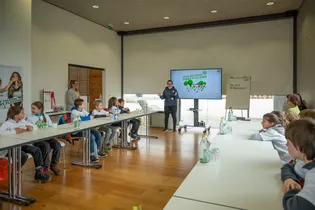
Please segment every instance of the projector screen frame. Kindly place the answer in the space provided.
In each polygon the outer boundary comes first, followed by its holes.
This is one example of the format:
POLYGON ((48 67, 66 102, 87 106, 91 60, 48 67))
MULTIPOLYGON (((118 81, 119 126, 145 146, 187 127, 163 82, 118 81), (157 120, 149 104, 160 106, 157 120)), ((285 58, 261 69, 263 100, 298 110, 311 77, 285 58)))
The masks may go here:
MULTIPOLYGON (((220 98, 185 98, 181 97, 180 93, 179 95, 179 99, 193 99, 200 100, 198 99, 203 100, 222 100, 222 91, 223 93, 222 89, 223 85, 223 69, 221 68, 197 68, 193 69, 170 69, 170 79, 173 81, 173 85, 174 83, 174 81, 172 77, 171 76, 172 76, 172 72, 175 71, 186 71, 190 70, 194 71, 195 70, 220 70, 221 76, 221 92, 220 96, 221 96, 220 98)), ((177 87, 175 86, 174 86, 175 88, 177 87)))

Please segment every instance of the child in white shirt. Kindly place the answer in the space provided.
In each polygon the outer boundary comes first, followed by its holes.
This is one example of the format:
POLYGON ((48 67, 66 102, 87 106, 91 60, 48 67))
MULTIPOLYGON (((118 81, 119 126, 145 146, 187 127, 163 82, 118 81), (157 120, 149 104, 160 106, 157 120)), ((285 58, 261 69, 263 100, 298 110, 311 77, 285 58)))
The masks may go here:
MULTIPOLYGON (((24 120, 24 111, 22 107, 18 106, 11 106, 8 111, 7 115, 7 119, 0 128, 0 135, 8 135, 21 134, 25 132, 29 132, 37 129, 37 127, 28 122, 24 120)), ((44 165, 43 156, 49 155, 49 151, 43 150, 42 152, 39 147, 29 144, 31 145, 25 145, 21 147, 22 152, 21 159, 21 165, 25 164, 28 158, 26 153, 30 153, 33 157, 35 165, 35 171, 36 169, 34 180, 44 182, 48 182, 52 179, 48 174, 45 173, 44 169, 44 165)))
POLYGON ((284 137, 285 131, 284 127, 281 124, 278 118, 275 114, 269 113, 268 113, 263 116, 262 125, 263 129, 260 130, 259 133, 255 134, 252 135, 251 139, 254 140, 266 141, 270 141, 273 143, 274 147, 277 151, 282 162, 284 164, 288 163, 291 159, 291 157, 288 152, 288 149, 286 145, 287 142, 285 136, 284 137))
MULTIPOLYGON (((103 131, 105 132, 105 136, 103 146, 104 152, 109 152, 112 150, 110 142, 113 141, 114 137, 116 133, 116 128, 112 126, 103 126, 99 128, 99 131, 103 131)), ((110 117, 109 112, 106 112, 103 108, 103 104, 101 100, 96 100, 94 103, 95 108, 92 113, 92 114, 95 118, 106 117, 110 117)))
MULTIPOLYGON (((59 162, 61 146, 59 142, 54 138, 51 139, 35 143, 33 145, 40 148, 42 152, 45 151, 49 151, 53 150, 52 155, 51 162, 49 158, 49 153, 45 156, 43 157, 44 161, 44 169, 47 174, 48 172, 48 168, 57 176, 62 174, 61 170, 57 167, 58 162, 59 162)), ((27 121, 34 125, 36 125, 39 129, 44 128, 52 127, 52 122, 49 116, 44 113, 43 110, 43 103, 39 101, 35 101, 37 102, 32 103, 32 113, 33 115, 27 118, 27 121)))

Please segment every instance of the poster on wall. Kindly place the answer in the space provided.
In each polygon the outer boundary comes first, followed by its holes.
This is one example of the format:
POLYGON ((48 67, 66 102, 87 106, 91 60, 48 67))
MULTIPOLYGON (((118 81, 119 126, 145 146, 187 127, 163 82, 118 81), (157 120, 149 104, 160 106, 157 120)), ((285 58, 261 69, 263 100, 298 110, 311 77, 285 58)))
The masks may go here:
POLYGON ((23 82, 22 71, 20 67, 10 66, 0 65, 0 122, 4 122, 6 118, 7 111, 10 106, 13 105, 22 105, 23 103, 23 82))

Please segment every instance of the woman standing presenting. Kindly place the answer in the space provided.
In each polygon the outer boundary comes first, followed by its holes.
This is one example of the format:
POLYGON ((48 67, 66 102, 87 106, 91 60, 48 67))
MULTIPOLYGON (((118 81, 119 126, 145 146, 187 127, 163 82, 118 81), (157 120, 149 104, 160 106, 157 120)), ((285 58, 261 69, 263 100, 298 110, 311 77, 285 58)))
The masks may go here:
POLYGON ((67 111, 71 111, 71 110, 74 106, 74 101, 80 97, 78 81, 74 80, 71 80, 70 83, 70 88, 66 93, 66 97, 67 111))
POLYGON ((169 115, 171 113, 173 121, 173 132, 176 132, 176 126, 177 118, 176 120, 177 108, 177 99, 179 98, 178 93, 175 87, 173 87, 173 83, 172 80, 168 80, 167 83, 167 87, 164 89, 163 94, 158 94, 160 98, 165 100, 164 103, 165 121, 165 126, 163 131, 166 132, 168 131, 168 127, 169 115))

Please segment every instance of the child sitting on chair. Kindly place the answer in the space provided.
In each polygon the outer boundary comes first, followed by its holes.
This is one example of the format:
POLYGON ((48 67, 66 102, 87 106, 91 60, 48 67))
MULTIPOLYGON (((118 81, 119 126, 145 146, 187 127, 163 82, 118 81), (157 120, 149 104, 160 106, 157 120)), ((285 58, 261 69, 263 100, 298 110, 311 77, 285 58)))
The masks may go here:
MULTIPOLYGON (((132 126, 130 134, 129 134, 132 139, 138 139, 136 140, 140 139, 140 137, 138 133, 138 132, 140 125, 140 120, 138 119, 132 119, 131 121, 130 119, 130 124, 132 124, 132 126)), ((119 100, 118 98, 118 108, 120 109, 120 113, 122 114, 126 113, 130 113, 130 112, 129 108, 126 108, 124 107, 125 103, 124 99, 120 98, 119 100)))
MULTIPOLYGON (((60 169, 58 169, 57 165, 59 161, 60 155, 61 146, 59 142, 54 138, 48 140, 42 141, 33 144, 40 148, 43 153, 43 150, 48 151, 49 151, 53 150, 52 155, 51 162, 50 162, 49 158, 49 154, 42 158, 44 158, 44 169, 47 174, 48 172, 48 167, 56 176, 61 174, 62 173, 60 169)), ((34 125, 36 125, 39 129, 43 128, 52 127, 52 122, 49 116, 44 113, 43 110, 43 103, 39 101, 35 101, 37 102, 32 103, 32 113, 33 115, 27 118, 27 121, 34 125)))
MULTIPOLYGON (((100 151, 101 141, 101 135, 98 131, 91 129, 90 130, 90 154, 91 152, 90 160, 95 163, 99 162, 99 161, 94 153, 97 152, 98 156, 100 157, 104 157, 108 156, 100 151), (95 144, 96 142, 97 151, 96 152, 95 150, 95 144)), ((84 109, 84 103, 83 105, 84 100, 82 99, 76 99, 74 103, 75 107, 72 108, 71 117, 71 121, 72 121, 78 116, 80 116, 81 121, 86 121, 91 120, 94 118, 85 110, 84 109)), ((82 132, 78 133, 72 134, 76 137, 82 137, 82 132)))
POLYGON ((292 157, 301 161, 303 165, 302 168, 304 171, 305 180, 303 190, 298 178, 294 173, 283 173, 288 171, 282 171, 281 174, 282 181, 284 182, 283 189, 285 193, 283 199, 283 208, 286 210, 315 209, 315 121, 311 119, 302 119, 291 122, 286 129, 285 136, 287 140, 288 151, 292 157))
MULTIPOLYGON (((0 135, 8 135, 21 134, 25 132, 30 132, 37 129, 37 127, 28 122, 24 120, 24 109, 20 106, 11 106, 8 111, 6 120, 0 128, 0 135)), ((21 146, 21 163, 22 167, 26 162, 29 156, 25 153, 30 153, 33 157, 34 162, 35 166, 35 175, 34 179, 37 181, 40 181, 44 183, 50 181, 51 177, 45 172, 44 167, 44 162, 43 157, 48 157, 49 159, 49 154, 50 150, 46 151, 45 149, 41 150, 36 144, 31 144, 21 146)))
POLYGON ((276 115, 271 113, 268 113, 263 116, 262 125, 263 129, 260 130, 259 133, 251 135, 251 139, 254 140, 266 141, 270 141, 273 143, 274 147, 277 151, 282 162, 284 164, 288 163, 291 159, 290 155, 288 153, 288 149, 286 145, 286 140, 284 134, 285 130, 283 126, 281 124, 279 119, 276 115))
MULTIPOLYGON (((109 152, 112 150, 110 142, 113 141, 114 137, 116 133, 116 128, 112 126, 108 125, 109 126, 105 125, 107 126, 103 126, 98 129, 99 131, 103 131, 105 132, 105 136, 103 146, 104 152, 109 152)), ((106 117, 110 117, 109 112, 106 112, 103 108, 103 103, 101 100, 97 100, 94 102, 94 106, 95 108, 92 113, 92 114, 94 117, 95 118, 106 117)))

